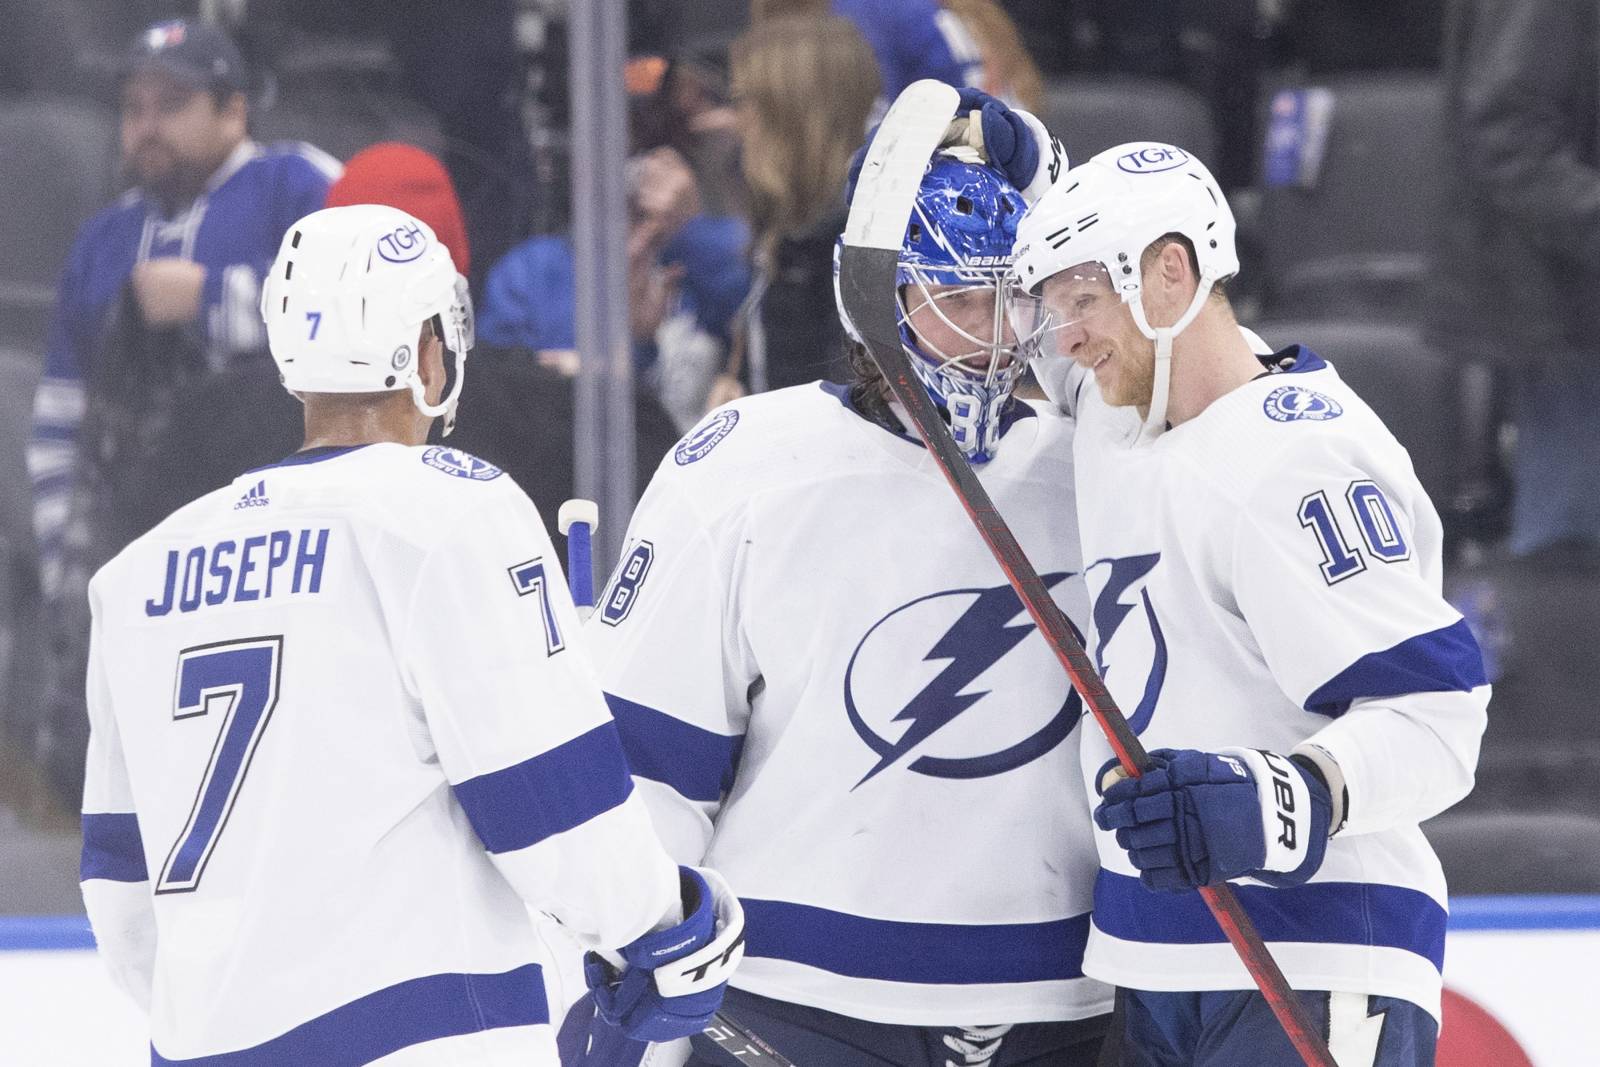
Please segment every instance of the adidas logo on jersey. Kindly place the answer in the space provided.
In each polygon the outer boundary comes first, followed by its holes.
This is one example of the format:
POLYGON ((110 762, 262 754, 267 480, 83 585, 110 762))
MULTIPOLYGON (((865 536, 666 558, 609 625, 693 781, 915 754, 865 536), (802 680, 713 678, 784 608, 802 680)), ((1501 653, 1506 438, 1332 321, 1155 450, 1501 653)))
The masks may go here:
POLYGON ((266 506, 270 503, 265 491, 264 479, 251 487, 234 505, 234 510, 266 506))

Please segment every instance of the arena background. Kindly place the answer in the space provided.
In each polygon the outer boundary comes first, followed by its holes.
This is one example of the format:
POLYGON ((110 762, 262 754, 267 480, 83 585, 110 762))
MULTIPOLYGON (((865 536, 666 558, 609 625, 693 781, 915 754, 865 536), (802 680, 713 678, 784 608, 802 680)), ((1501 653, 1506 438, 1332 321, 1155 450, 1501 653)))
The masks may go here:
MULTIPOLYGON (((816 299, 807 227, 827 214, 775 223, 757 176, 770 145, 736 91, 730 52, 752 21, 834 9, 856 20, 880 67, 881 90, 948 69, 1037 110, 1077 160, 1124 140, 1175 142, 1212 164, 1239 216, 1244 267, 1229 291, 1243 319, 1276 345, 1302 340, 1329 358, 1405 442, 1446 524, 1447 590, 1491 658, 1496 687, 1475 793, 1425 827, 1445 863, 1454 899, 1447 982, 1497 1016, 1538 1067, 1592 1063, 1594 977, 1580 961, 1600 946, 1600 520, 1584 487, 1600 449, 1600 385, 1572 385, 1570 406, 1529 407, 1546 353, 1510 328, 1522 305, 1499 306, 1462 340, 1462 270, 1479 270, 1506 301, 1524 301, 1528 270, 1591 282, 1557 237, 1529 238, 1528 261, 1465 262, 1460 223, 1501 209, 1459 101, 1493 80, 1464 41, 1490 0, 1113 2, 1101 0, 950 0, 931 16, 949 54, 894 55, 880 36, 885 13, 902 5, 768 0, 355 0, 333 5, 300 0, 0 0, 11 43, 0 76, 0 873, 0 1064, 133 1064, 145 1054, 139 1019, 97 971, 77 891, 76 799, 82 782, 81 622, 51 578, 63 535, 41 519, 41 501, 60 487, 28 459, 52 425, 39 403, 64 271, 78 230, 131 185, 118 143, 128 49, 166 18, 221 27, 243 54, 251 136, 261 143, 304 142, 344 164, 376 144, 411 144, 444 164, 424 202, 452 199, 482 324, 456 442, 511 470, 552 522, 558 503, 577 493, 601 501, 600 576, 617 554, 628 511, 655 464, 716 398, 817 374, 781 363, 816 299), (1568 433, 1531 477, 1517 463, 1559 411, 1568 433)), ((181 331, 154 340, 192 348, 189 371, 141 371, 152 342, 124 331, 95 356, 132 369, 130 410, 143 450, 100 472, 120 495, 187 499, 228 481, 264 449, 294 443, 296 412, 259 344, 218 349, 211 331, 181 331)), ((1494 162, 1536 180, 1542 154, 1569 162, 1567 193, 1598 192, 1595 13, 1586 38, 1547 42, 1589 73, 1580 85, 1539 87, 1578 127, 1568 147, 1554 125, 1528 127, 1525 150, 1494 162)), ((1455 1007, 1440 1064, 1513 1063, 1480 1017, 1455 1007)), ((355 195, 371 195, 401 168, 390 148, 345 172, 355 195)), ((842 87, 823 79, 800 97, 809 108, 841 107, 842 87)), ((1587 224, 1530 220, 1509 208, 1516 230, 1587 224)))

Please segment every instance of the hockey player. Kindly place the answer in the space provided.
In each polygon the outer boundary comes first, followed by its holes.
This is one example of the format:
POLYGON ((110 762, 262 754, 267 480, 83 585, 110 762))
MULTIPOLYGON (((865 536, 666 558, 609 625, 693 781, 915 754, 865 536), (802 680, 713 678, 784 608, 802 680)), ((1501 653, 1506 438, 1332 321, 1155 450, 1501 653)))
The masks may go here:
MULTIPOLYGON (((1051 655, 859 346, 855 384, 813 383, 746 398, 712 412, 661 464, 633 518, 622 560, 587 628, 640 792, 675 858, 718 865, 739 889, 748 919, 747 955, 728 998, 729 1013, 795 1062, 843 1067, 1095 1063, 1111 994, 1080 971, 1094 863, 1087 802, 1064 784, 1075 771, 1081 709, 1051 655)), ((1025 187, 962 151, 930 162, 900 254, 901 338, 963 449, 1070 613, 1085 619, 1079 551, 1060 531, 1074 529, 1068 419, 1011 396, 1022 367, 998 301, 1025 187)), ((722 1063, 707 1037, 695 1037, 691 1065, 722 1063)))
POLYGON ((1070 171, 1033 208, 1019 230, 1013 322, 1026 344, 1040 346, 1038 370, 1053 398, 1074 410, 1079 523, 1092 605, 1091 649, 1107 684, 1154 757, 1155 769, 1139 779, 1123 779, 1096 731, 1084 735, 1082 764, 1090 790, 1104 792, 1096 813, 1101 864, 1085 971, 1120 987, 1129 1065, 1301 1063, 1193 887, 1236 880, 1238 896, 1344 1067, 1432 1065, 1439 1008, 1447 897, 1441 868, 1417 825, 1470 791, 1489 694, 1478 649, 1462 618, 1441 598, 1441 525, 1401 446, 1327 362, 1303 346, 1260 352, 1236 323, 1222 284, 1237 271, 1233 215, 1204 165, 1174 146, 1138 142, 1113 148, 1070 171))
POLYGON ((589 947, 620 946, 621 973, 592 961, 600 1003, 629 1033, 669 1038, 697 1031, 717 1006, 743 932, 737 903, 714 872, 676 867, 663 850, 631 782, 552 549, 533 505, 499 469, 453 448, 422 446, 433 420, 452 415, 471 345, 470 307, 448 253, 426 225, 395 208, 361 205, 316 211, 290 227, 264 288, 262 311, 285 386, 305 402, 305 449, 182 508, 109 562, 92 581, 91 734, 83 824, 83 890, 100 949, 119 984, 150 1010, 153 1064, 556 1064, 547 993, 529 906, 551 913, 589 947))

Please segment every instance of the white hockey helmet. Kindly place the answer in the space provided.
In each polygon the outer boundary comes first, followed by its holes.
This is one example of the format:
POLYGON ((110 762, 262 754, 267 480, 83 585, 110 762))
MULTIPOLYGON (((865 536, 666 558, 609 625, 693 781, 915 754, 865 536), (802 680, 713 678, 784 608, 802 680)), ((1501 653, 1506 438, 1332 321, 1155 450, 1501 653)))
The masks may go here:
POLYGON ((1064 380, 1067 355, 1052 344, 1052 334, 1083 318, 1040 300, 1045 281, 1065 271, 1104 278, 1109 296, 1128 305, 1140 332, 1157 343, 1156 381, 1146 432, 1159 433, 1165 422, 1171 341, 1200 311, 1214 283, 1237 273, 1239 264, 1235 243, 1236 222, 1218 184, 1204 164, 1179 147, 1153 142, 1134 142, 1109 149, 1070 170, 1031 208, 1020 225, 1012 279, 1012 320, 1020 341, 1032 348, 1036 376, 1058 404, 1062 400, 1050 391, 1064 380), (1142 303, 1141 255, 1152 243, 1169 234, 1180 234, 1192 243, 1199 271, 1199 287, 1188 310, 1171 327, 1151 328, 1142 303))
POLYGON ((318 210, 290 226, 262 288, 261 305, 271 351, 285 386, 292 393, 362 393, 409 389, 420 412, 431 417, 445 416, 448 434, 463 381, 466 359, 474 341, 472 307, 465 280, 456 272, 449 252, 427 224, 396 208, 378 205, 354 205, 318 210), (437 405, 428 405, 418 371, 418 342, 421 326, 438 315, 451 381, 437 405))

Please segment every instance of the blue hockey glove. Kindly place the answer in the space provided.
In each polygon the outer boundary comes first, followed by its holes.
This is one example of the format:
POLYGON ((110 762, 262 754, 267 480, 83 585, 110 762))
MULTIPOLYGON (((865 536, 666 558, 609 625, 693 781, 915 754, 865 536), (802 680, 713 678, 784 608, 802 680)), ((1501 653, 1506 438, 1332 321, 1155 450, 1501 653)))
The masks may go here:
MULTIPOLYGON (((1333 811, 1329 791, 1320 776, 1285 755, 1250 749, 1227 749, 1217 753, 1164 749, 1151 751, 1153 766, 1141 778, 1122 778, 1103 790, 1103 800, 1093 814, 1100 829, 1115 831, 1117 843, 1127 851, 1146 888, 1164 891, 1184 891, 1246 876, 1280 887, 1303 884, 1322 865, 1333 811)), ((1101 770, 1102 783, 1111 765, 1101 770)))
POLYGON ((711 870, 679 867, 686 919, 676 926, 646 934, 620 950, 627 965, 621 972, 593 952, 585 956, 585 977, 600 1017, 636 1041, 667 1041, 700 1033, 720 1006, 729 977, 744 953, 744 920, 741 905, 718 874, 711 870))
MULTIPOLYGON (((1059 141, 1052 137, 1037 118, 1025 111, 1011 108, 993 96, 973 88, 960 88, 957 109, 941 148, 966 146, 975 150, 983 161, 1002 172, 1029 204, 1037 200, 1068 164, 1059 141)), ((875 125, 869 133, 865 143, 852 157, 847 175, 846 202, 852 200, 861 169, 878 129, 875 125)))

